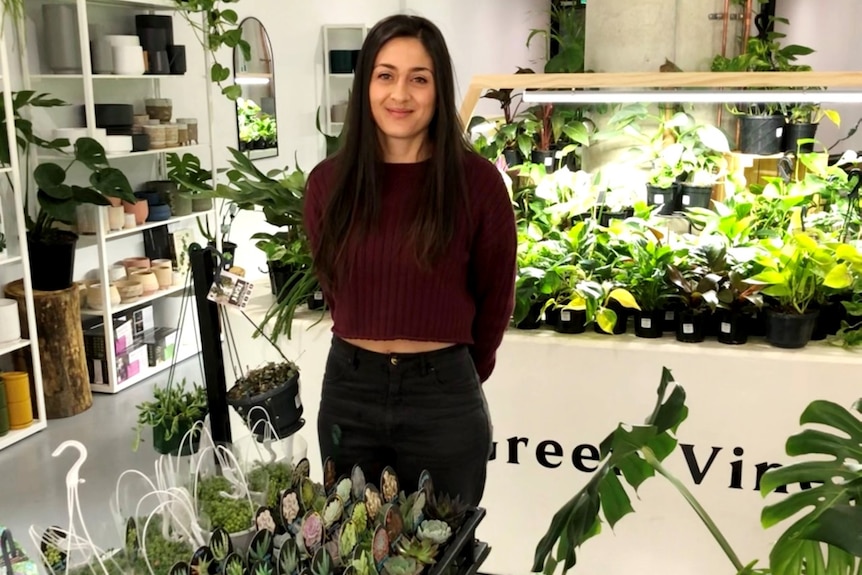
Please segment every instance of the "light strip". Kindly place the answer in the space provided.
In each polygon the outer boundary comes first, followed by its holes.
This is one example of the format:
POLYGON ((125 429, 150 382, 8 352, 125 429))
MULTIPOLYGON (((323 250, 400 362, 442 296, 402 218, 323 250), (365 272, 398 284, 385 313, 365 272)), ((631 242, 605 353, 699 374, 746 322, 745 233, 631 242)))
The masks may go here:
POLYGON ((270 83, 270 79, 266 77, 242 76, 237 76, 235 79, 235 83, 239 85, 264 85, 270 83))
POLYGON ((794 90, 701 90, 667 89, 634 91, 596 90, 591 89, 574 91, 526 91, 522 93, 524 103, 741 103, 862 103, 862 91, 794 90))

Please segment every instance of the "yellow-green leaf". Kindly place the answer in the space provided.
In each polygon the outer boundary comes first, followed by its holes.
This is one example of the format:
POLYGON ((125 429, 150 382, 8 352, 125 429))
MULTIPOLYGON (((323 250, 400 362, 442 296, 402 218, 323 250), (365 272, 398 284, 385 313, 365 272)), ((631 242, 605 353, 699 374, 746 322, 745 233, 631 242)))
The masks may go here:
POLYGON ((753 283, 766 284, 782 284, 785 280, 784 275, 780 272, 772 270, 766 270, 752 277, 749 281, 753 283))
POLYGON ((802 232, 798 232, 794 234, 794 238, 796 242, 800 247, 806 251, 811 252, 816 251, 818 247, 817 242, 806 233, 802 232))
POLYGON ((833 122, 837 127, 840 127, 841 120, 840 115, 836 110, 830 109, 822 109, 823 115, 833 122))
POLYGON ((586 309, 586 300, 581 296, 576 294, 572 296, 572 297, 569 303, 564 306, 564 309, 578 310, 582 310, 586 309))
POLYGON ((612 333, 617 319, 616 313, 612 309, 602 308, 596 315, 596 321, 601 329, 606 333, 612 333))
POLYGON ((615 288, 608 294, 608 299, 616 301, 626 308, 639 310, 641 309, 632 294, 627 290, 620 288, 615 288))
POLYGON ((851 286, 853 282, 853 278, 846 263, 842 263, 833 267, 828 273, 824 281, 824 286, 834 289, 844 290, 851 286))
POLYGON ((852 245, 843 243, 836 246, 835 251, 836 258, 857 264, 862 263, 862 254, 852 245))

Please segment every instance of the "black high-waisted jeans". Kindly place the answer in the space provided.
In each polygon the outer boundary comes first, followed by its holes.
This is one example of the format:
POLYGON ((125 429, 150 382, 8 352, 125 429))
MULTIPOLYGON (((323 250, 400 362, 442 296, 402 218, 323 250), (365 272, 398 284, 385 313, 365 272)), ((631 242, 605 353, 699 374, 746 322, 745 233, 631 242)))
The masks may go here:
POLYGON ((325 371, 318 421, 319 442, 322 458, 332 457, 336 467, 336 476, 349 475, 354 464, 360 464, 368 482, 379 486, 381 470, 390 464, 398 475, 401 489, 408 494, 417 489, 419 476, 424 468, 430 472, 435 491, 448 493, 471 505, 478 505, 484 491, 487 464, 491 449, 491 424, 486 402, 468 347, 459 345, 432 352, 408 354, 381 354, 359 348, 335 336, 333 340, 325 371))

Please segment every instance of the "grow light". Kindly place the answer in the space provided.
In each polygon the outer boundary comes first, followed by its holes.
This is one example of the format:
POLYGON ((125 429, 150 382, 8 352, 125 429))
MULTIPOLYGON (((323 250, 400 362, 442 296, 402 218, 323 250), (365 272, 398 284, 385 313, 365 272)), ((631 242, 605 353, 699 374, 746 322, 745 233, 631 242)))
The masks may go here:
POLYGON ((576 91, 524 91, 523 96, 524 103, 733 103, 746 102, 771 103, 862 103, 862 91, 790 90, 739 90, 659 89, 638 91, 605 89, 599 90, 589 89, 576 91))

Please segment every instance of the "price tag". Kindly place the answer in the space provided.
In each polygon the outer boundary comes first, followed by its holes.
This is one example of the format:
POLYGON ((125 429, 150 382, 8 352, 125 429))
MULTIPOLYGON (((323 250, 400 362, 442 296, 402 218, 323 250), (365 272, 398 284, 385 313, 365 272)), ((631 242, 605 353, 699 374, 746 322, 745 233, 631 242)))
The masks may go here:
POLYGON ((665 321, 672 321, 674 320, 675 312, 671 310, 667 310, 669 311, 665 311, 665 315, 664 317, 665 321))
POLYGON ((561 310, 561 314, 560 317, 561 321, 565 321, 566 322, 571 321, 571 314, 570 310, 563 309, 565 310, 561 310))
POLYGON ((642 328, 647 329, 651 329, 652 325, 651 320, 651 318, 646 317, 642 317, 640 320, 640 324, 642 328))
POLYGON ((781 138, 783 135, 783 127, 780 127, 776 129, 776 138, 781 138))
POLYGON ((662 194, 655 194, 654 197, 654 201, 657 205, 658 204, 664 203, 664 198, 662 194))
POLYGON ((322 291, 316 291, 313 296, 314 301, 321 301, 324 299, 324 295, 322 291))
POLYGON ((694 333, 694 325, 690 323, 683 323, 682 326, 683 333, 687 335, 690 335, 694 333))
POLYGON ((213 301, 219 305, 241 309, 245 308, 251 296, 252 291, 254 287, 252 283, 233 273, 222 271, 215 280, 206 298, 213 301))
POLYGON ((691 199, 689 195, 683 195, 682 198, 682 204, 686 206, 690 205, 691 199))
POLYGON ((552 156, 547 156, 544 161, 544 165, 548 168, 552 168, 554 164, 554 157, 552 156))
POLYGON ((725 334, 730 334, 731 332, 731 324, 728 322, 721 322, 720 327, 721 332, 725 334))

